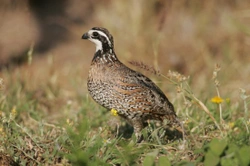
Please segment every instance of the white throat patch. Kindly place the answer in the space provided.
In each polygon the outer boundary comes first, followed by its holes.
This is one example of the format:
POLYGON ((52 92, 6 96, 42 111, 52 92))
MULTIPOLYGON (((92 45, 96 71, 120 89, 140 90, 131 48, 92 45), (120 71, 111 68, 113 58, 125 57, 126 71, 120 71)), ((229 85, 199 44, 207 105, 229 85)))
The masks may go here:
POLYGON ((91 38, 93 33, 93 32, 97 32, 98 33, 102 36, 105 37, 108 42, 108 43, 111 48, 111 43, 107 35, 101 31, 97 30, 89 30, 88 33, 90 37, 89 40, 93 42, 94 44, 95 42, 96 48, 96 53, 99 49, 100 50, 102 51, 102 49, 103 51, 102 42, 97 39, 93 39, 91 38))
POLYGON ((97 39, 95 39, 89 38, 90 41, 94 43, 95 43, 96 47, 96 53, 99 49, 100 50, 102 51, 103 49, 101 41, 100 41, 97 39))

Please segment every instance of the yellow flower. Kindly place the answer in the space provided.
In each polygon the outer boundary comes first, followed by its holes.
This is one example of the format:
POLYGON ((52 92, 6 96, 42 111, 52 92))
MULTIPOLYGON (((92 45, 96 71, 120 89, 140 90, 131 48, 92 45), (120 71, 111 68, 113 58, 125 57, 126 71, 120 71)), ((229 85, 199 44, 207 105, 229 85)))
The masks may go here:
POLYGON ((112 108, 111 110, 111 114, 114 116, 117 116, 118 115, 117 110, 116 110, 112 108))
POLYGON ((110 139, 104 139, 103 142, 104 143, 106 144, 111 143, 110 139))
POLYGON ((10 119, 13 119, 11 120, 15 119, 16 115, 17 115, 16 106, 14 106, 11 111, 10 115, 10 119))
POLYGON ((183 122, 185 124, 187 124, 191 122, 187 117, 183 122))
POLYGON ((212 102, 218 104, 222 103, 224 100, 221 98, 217 96, 216 96, 212 98, 211 101, 212 102))
POLYGON ((6 134, 3 128, 1 126, 0 128, 0 135, 1 137, 5 137, 6 135, 6 134))
POLYGON ((68 117, 66 120, 67 125, 72 126, 73 125, 73 121, 71 121, 68 117))
POLYGON ((233 122, 229 122, 228 125, 231 129, 233 129, 235 125, 235 123, 233 122))

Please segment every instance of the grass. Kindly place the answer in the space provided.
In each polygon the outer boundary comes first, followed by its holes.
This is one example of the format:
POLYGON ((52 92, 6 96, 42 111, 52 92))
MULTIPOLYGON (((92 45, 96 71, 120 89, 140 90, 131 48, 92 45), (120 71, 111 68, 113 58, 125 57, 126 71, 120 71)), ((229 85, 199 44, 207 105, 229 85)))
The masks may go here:
MULTIPOLYGON (((5 159, 5 165, 56 165, 142 165, 146 166, 191 165, 249 165, 250 142, 249 97, 249 40, 248 15, 247 4, 231 1, 227 3, 223 1, 219 3, 213 1, 201 3, 197 1, 164 3, 159 5, 167 7, 167 11, 160 8, 156 11, 151 6, 157 5, 158 2, 150 1, 141 5, 131 1, 113 1, 107 9, 97 5, 98 12, 94 13, 94 20, 91 24, 96 25, 100 24, 110 30, 114 36, 116 52, 119 58, 128 65, 144 73, 155 81, 167 95, 175 107, 177 115, 183 123, 186 133, 184 139, 177 139, 172 129, 165 130, 155 122, 150 122, 150 126, 143 130, 145 141, 140 144, 136 144, 132 128, 123 120, 96 104, 88 95, 86 87, 87 70, 91 57, 80 57, 76 60, 72 59, 72 63, 59 61, 65 49, 59 54, 51 54, 44 58, 35 58, 35 47, 31 46, 30 50, 27 54, 27 63, 19 67, 0 70, 0 157, 5 159), (129 11, 131 7, 137 11, 125 14, 120 11, 129 11), (129 64, 126 60, 135 60, 129 64), (110 19, 103 21, 108 15, 110 19)), ((92 55, 94 48, 86 49, 83 54, 92 55)))
MULTIPOLYGON (((72 111, 72 103, 69 101, 59 112, 66 112, 55 124, 49 123, 43 120, 45 113, 39 111, 39 103, 32 98, 31 92, 24 90, 25 85, 17 81, 16 84, 9 89, 8 94, 1 92, 1 124, 0 128, 1 140, 1 151, 11 156, 13 160, 21 165, 87 165, 163 165, 181 165, 186 164, 195 165, 208 162, 210 160, 216 160, 214 165, 221 163, 227 163, 231 160, 238 165, 248 165, 250 162, 247 155, 239 155, 235 152, 244 153, 250 150, 248 109, 249 97, 242 88, 240 93, 242 108, 239 107, 237 113, 229 99, 223 99, 218 95, 220 90, 218 73, 220 68, 217 64, 213 72, 214 76, 213 80, 218 96, 211 100, 202 101, 193 93, 189 83, 189 78, 176 72, 169 71, 168 77, 157 73, 173 83, 177 90, 178 101, 182 104, 182 110, 178 113, 180 118, 183 122, 186 133, 184 139, 177 139, 171 138, 171 131, 169 135, 165 134, 163 128, 157 126, 152 121, 150 126, 143 133, 146 139, 143 143, 139 144, 135 143, 134 135, 127 137, 125 133, 132 133, 131 129, 113 113, 113 115, 97 105, 87 97, 83 97, 76 99, 79 106, 69 117, 67 114, 72 111), (216 143, 222 141, 223 145, 219 151, 217 149, 221 143, 216 143), (236 148, 236 152, 231 147, 236 148)), ((52 87, 48 93, 53 93, 53 96, 57 96, 58 90, 52 87)), ((138 62, 137 66, 147 69, 147 66, 138 62)), ((1 79, 1 86, 4 87, 4 83, 1 79)))

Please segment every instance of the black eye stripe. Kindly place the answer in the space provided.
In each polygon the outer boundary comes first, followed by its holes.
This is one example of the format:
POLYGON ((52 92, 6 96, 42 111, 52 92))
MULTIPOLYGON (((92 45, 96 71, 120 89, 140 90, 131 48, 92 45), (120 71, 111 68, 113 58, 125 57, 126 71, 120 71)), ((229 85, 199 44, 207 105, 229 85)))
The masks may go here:
POLYGON ((100 36, 100 40, 104 43, 107 43, 107 41, 106 37, 102 36, 100 36))
POLYGON ((112 36, 106 29, 102 28, 93 28, 92 27, 91 32, 89 32, 91 36, 91 39, 93 39, 101 42, 102 44, 103 49, 104 47, 107 48, 113 48, 114 44, 113 46, 113 38, 112 36))

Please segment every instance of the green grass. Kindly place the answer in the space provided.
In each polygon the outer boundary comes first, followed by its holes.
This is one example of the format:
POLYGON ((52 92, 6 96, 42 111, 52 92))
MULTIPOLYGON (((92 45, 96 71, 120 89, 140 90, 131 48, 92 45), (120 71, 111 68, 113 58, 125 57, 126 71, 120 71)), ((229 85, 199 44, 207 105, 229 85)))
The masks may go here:
POLYGON ((250 142, 249 95, 249 56, 249 36, 250 32, 248 19, 249 15, 248 3, 241 1, 219 1, 187 1, 148 1, 143 3, 127 0, 129 1, 114 1, 106 6, 96 4, 93 19, 89 24, 82 27, 80 32, 73 26, 72 31, 78 38, 72 42, 76 45, 83 31, 98 25, 108 28, 114 36, 117 56, 126 64, 144 73, 156 82, 174 104, 177 115, 183 123, 186 133, 183 139, 176 137, 176 133, 171 129, 166 130, 155 122, 151 121, 149 126, 142 131, 145 139, 141 144, 136 144, 132 128, 122 119, 112 114, 94 102, 88 95, 86 88, 87 69, 90 63, 94 49, 93 44, 88 50, 88 43, 82 40, 79 46, 85 48, 76 51, 83 52, 83 56, 73 58, 74 52, 70 47, 66 57, 64 54, 68 48, 69 42, 60 50, 59 46, 49 53, 47 57, 37 58, 34 45, 27 54, 27 62, 21 66, 0 70, 0 120, 0 158, 7 158, 6 163, 14 162, 20 165, 139 165, 147 166, 191 165, 249 165, 250 142), (125 61, 142 61, 133 65, 125 61), (164 10, 160 6, 164 6, 168 10, 164 10), (133 12, 129 12, 132 8, 133 12))
MULTIPOLYGON (((42 104, 32 98, 32 92, 24 90, 25 85, 18 80, 9 88, 8 93, 1 92, 0 108, 1 112, 0 136, 1 142, 0 147, 2 152, 11 156, 14 161, 22 165, 53 165, 57 164, 70 165, 157 165, 196 165, 202 163, 206 165, 226 165, 229 163, 233 163, 237 165, 249 165, 250 163, 248 156, 250 149, 248 109, 249 97, 243 89, 239 95, 239 103, 244 107, 235 107, 228 99, 218 103, 211 102, 209 98, 204 101, 200 100, 192 91, 188 78, 176 72, 169 72, 169 76, 162 76, 173 83, 177 90, 177 95, 181 96, 178 100, 181 104, 181 110, 178 114, 184 125, 186 132, 184 139, 176 139, 170 135, 164 134, 163 128, 157 126, 151 121, 149 128, 144 129, 143 133, 145 137, 145 141, 140 144, 136 144, 134 135, 130 136, 133 132, 124 122, 106 110, 100 107, 87 97, 79 97, 75 99, 78 106, 77 110, 72 111, 73 107, 71 102, 67 103, 59 110, 62 114, 55 124, 48 123, 43 119, 48 115, 40 109, 42 104), (120 132, 117 136, 117 133, 120 128, 120 132), (222 114, 220 117, 220 108, 222 114)), ((220 85, 219 87, 217 73, 218 65, 214 71, 215 87, 219 94, 220 85)), ((52 88, 46 93, 52 93, 56 98, 58 90, 52 88)), ((46 99, 50 94, 46 94, 46 99)))

